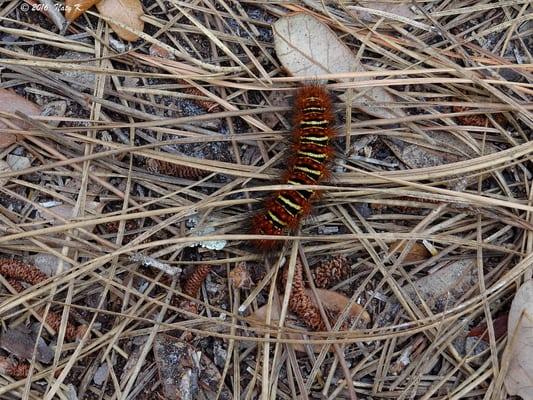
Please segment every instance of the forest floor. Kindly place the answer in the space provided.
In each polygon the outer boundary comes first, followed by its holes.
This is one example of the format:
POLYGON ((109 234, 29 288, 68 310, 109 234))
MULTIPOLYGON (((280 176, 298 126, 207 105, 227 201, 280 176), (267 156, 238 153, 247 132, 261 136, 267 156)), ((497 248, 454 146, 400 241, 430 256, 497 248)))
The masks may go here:
POLYGON ((108 0, 86 2, 76 17, 48 0, 10 0, 0 3, 0 399, 14 399, 487 399, 532 398, 533 348, 531 343, 533 242, 532 137, 533 116, 533 6, 527 0, 453 0, 425 2, 318 1, 108 0), (336 136, 330 147, 334 155, 308 217, 282 238, 280 247, 266 252, 254 248, 254 219, 271 191, 276 191, 302 148, 294 131, 293 100, 298 88, 309 83, 325 85, 332 101, 336 136))

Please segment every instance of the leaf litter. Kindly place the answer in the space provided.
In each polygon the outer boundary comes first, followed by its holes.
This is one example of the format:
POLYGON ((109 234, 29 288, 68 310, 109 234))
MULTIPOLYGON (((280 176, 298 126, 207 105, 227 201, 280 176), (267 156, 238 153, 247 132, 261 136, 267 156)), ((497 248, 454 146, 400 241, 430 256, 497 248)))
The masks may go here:
POLYGON ((86 3, 82 14, 63 27, 62 10, 54 13, 22 12, 22 2, 0 5, 2 49, 0 103, 0 254, 6 259, 38 264, 48 277, 30 284, 3 274, 0 278, 1 336, 23 331, 0 349, 0 397, 27 398, 133 398, 138 399, 204 397, 305 398, 502 398, 512 394, 527 396, 527 382, 515 369, 524 367, 513 342, 525 330, 522 322, 500 328, 512 304, 520 315, 520 293, 515 297, 516 283, 531 277, 531 127, 528 2, 508 4, 471 2, 387 3, 253 2, 141 3, 112 1, 110 10, 86 3), (249 220, 262 193, 276 184, 286 156, 291 117, 289 110, 291 95, 302 82, 325 82, 333 95, 340 138, 334 142, 339 156, 316 210, 280 254, 256 254, 247 246, 249 220), (329 332, 314 331, 289 307, 291 295, 278 286, 283 257, 295 261, 290 244, 302 257, 304 302, 319 293, 313 310, 335 323, 326 293, 337 297, 336 315, 350 302, 366 323, 329 332), (186 270, 207 265, 210 271, 189 294, 186 270), (171 174, 147 167, 146 159, 173 165, 171 174), (328 286, 328 292, 314 291, 316 284, 328 286))
POLYGON ((507 391, 510 395, 517 395, 521 397, 525 400, 533 397, 533 377, 530 372, 533 371, 532 359, 533 351, 533 345, 531 338, 533 331, 533 281, 531 279, 523 283, 513 299, 509 313, 507 335, 508 333, 508 341, 506 351, 503 355, 508 357, 509 363, 505 378, 505 384, 507 391))

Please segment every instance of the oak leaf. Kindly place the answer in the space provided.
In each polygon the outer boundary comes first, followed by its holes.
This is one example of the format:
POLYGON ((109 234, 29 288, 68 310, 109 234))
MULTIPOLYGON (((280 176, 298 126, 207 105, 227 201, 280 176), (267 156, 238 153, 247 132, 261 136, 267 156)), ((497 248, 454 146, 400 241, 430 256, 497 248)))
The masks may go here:
POLYGON ((94 5, 101 0, 65 0, 65 17, 69 22, 73 22, 75 20, 94 5))
MULTIPOLYGON (((95 4, 99 12, 104 16, 123 25, 141 32, 144 30, 144 23, 140 17, 144 15, 143 9, 140 0, 102 0, 95 4)), ((129 41, 136 41, 139 37, 138 35, 122 27, 118 24, 109 22, 110 26, 117 35, 124 40, 129 41)))
POLYGON ((350 7, 350 10, 354 10, 364 21, 371 22, 375 22, 386 16, 394 18, 395 22, 414 19, 418 16, 410 8, 411 5, 409 0, 399 4, 387 2, 371 1, 360 1, 358 3, 358 7, 354 6, 350 7))
MULTIPOLYGON (((331 290, 321 289, 316 289, 318 295, 325 310, 329 311, 328 314, 339 315, 350 301, 348 297, 331 290)), ((359 304, 353 303, 349 310, 347 320, 350 322, 358 320, 357 326, 366 326, 370 321, 370 315, 359 304)), ((266 319, 268 304, 261 307, 250 315, 249 322, 252 327, 264 327, 266 319)), ((281 312, 281 305, 275 296, 272 306, 270 326, 277 326, 281 312)), ((290 339, 295 339, 300 340, 305 339, 303 335, 295 333, 289 333, 285 336, 290 339)), ((295 351, 305 352, 305 347, 301 344, 294 344, 295 351)), ((311 289, 305 289, 306 293, 316 305, 311 289)), ((321 352, 322 345, 313 345, 312 347, 314 352, 321 352)), ((337 321, 330 321, 332 325, 337 321)), ((346 327, 341 327, 342 331, 346 327)), ((329 351, 333 351, 332 347, 329 351)))
POLYGON ((514 297, 509 314, 508 325, 508 344, 505 351, 509 357, 509 366, 504 381, 508 394, 513 395, 517 395, 526 400, 533 398, 533 342, 531 339, 533 336, 533 280, 530 279, 523 284, 514 297))
MULTIPOLYGON (((23 114, 29 116, 38 116, 41 112, 40 108, 32 102, 10 90, 6 89, 0 89, 0 113, 8 113, 13 114, 17 111, 19 111, 23 114)), ((3 118, 9 119, 7 118, 0 115, 0 149, 9 146, 17 141, 17 135, 13 133, 1 132, 2 129, 11 129, 8 125, 2 121, 3 118)), ((9 118, 11 123, 20 129, 28 129, 28 125, 19 119, 9 118)))
MULTIPOLYGON (((431 254, 423 244, 416 242, 411 246, 409 251, 402 261, 407 262, 411 262, 422 261, 427 259, 431 257, 431 254)), ((393 252, 397 253, 401 253, 405 248, 407 241, 399 240, 392 243, 390 247, 393 252)))
MULTIPOLYGON (((274 42, 277 56, 288 72, 294 76, 305 77, 315 81, 317 75, 357 72, 365 71, 365 67, 361 64, 352 50, 346 46, 328 26, 310 15, 302 13, 298 13, 279 19, 274 25, 274 42)), ((393 111, 380 104, 390 104, 395 102, 395 98, 382 87, 356 88, 353 98, 344 95, 340 97, 345 101, 349 101, 356 107, 371 115, 381 118, 394 118, 405 114, 400 110, 393 111)), ((349 78, 348 80, 362 81, 368 78, 349 78)))

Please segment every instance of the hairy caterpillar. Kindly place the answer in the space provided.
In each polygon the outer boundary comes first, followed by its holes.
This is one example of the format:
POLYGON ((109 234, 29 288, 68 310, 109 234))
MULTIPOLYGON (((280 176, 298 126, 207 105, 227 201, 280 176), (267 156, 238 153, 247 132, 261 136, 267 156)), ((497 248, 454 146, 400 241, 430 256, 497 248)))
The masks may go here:
MULTIPOLYGON (((282 176, 281 184, 294 185, 294 189, 277 191, 265 201, 263 210, 254 216, 252 223, 252 233, 262 235, 282 235, 295 229, 299 226, 300 221, 310 213, 312 201, 318 197, 318 192, 314 190, 297 188, 302 185, 316 185, 329 175, 329 168, 334 155, 334 149, 330 141, 337 135, 332 126, 334 118, 330 96, 323 86, 309 85, 300 89, 295 96, 292 136, 292 142, 286 170, 282 176)), ((274 248, 279 242, 265 239, 255 240, 255 246, 260 249, 266 250, 274 248)))

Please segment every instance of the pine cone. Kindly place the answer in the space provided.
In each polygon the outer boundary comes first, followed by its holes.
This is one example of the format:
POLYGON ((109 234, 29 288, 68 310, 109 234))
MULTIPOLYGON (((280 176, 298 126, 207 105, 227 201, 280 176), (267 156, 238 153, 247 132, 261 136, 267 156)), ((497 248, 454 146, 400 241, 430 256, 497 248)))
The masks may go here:
MULTIPOLYGON (((21 283, 24 282, 34 285, 46 280, 48 276, 32 265, 29 265, 17 260, 0 259, 0 274, 6 277, 11 286, 18 292, 24 291, 24 287, 21 283)), ((61 320, 61 316, 54 312, 50 311, 47 316, 46 323, 57 332, 59 329, 61 320)), ((74 340, 77 336, 81 327, 84 325, 77 327, 70 323, 68 323, 65 335, 68 340, 74 340)), ((41 315, 42 315, 42 311, 36 311, 41 315)))
POLYGON ((21 292, 25 289, 21 281, 12 278, 8 278, 7 280, 10 285, 16 290, 14 291, 21 292))
POLYGON ((207 175, 207 172, 203 170, 191 167, 176 164, 168 162, 155 159, 146 159, 145 164, 147 170, 153 173, 157 174, 161 174, 178 177, 186 179, 195 179, 203 177, 207 175))
POLYGON ((329 260, 321 262, 319 264, 313 271, 314 281, 317 288, 328 288, 346 278, 350 273, 350 267, 345 256, 339 255, 329 260))
MULTIPOLYGON (((289 309, 301 319, 303 323, 307 325, 310 328, 317 331, 323 331, 327 329, 322 319, 319 309, 313 303, 310 297, 306 294, 303 279, 303 269, 300 259, 297 259, 295 267, 295 271, 289 301, 289 309)), ((283 279, 286 283, 288 270, 286 265, 283 275, 283 279)))
MULTIPOLYGON (((457 121, 462 125, 484 127, 492 125, 488 117, 484 114, 475 114, 473 115, 468 115, 456 116, 457 121)), ((505 124, 506 120, 504 115, 500 113, 496 114, 493 114, 493 117, 497 123, 501 125, 505 124)), ((469 108, 464 106, 453 106, 452 108, 453 112, 464 112, 469 110, 469 108)))
POLYGON ((194 298, 197 296, 201 286, 203 282, 209 273, 213 266, 207 265, 201 265, 193 270, 186 278, 184 283, 182 285, 182 292, 187 295, 194 298))
MULTIPOLYGON (((114 222, 109 222, 105 224, 104 225, 106 232, 111 233, 118 233, 120 221, 112 221, 114 222)), ((125 227, 124 229, 126 232, 138 229, 139 227, 137 221, 133 220, 129 220, 125 222, 125 227)))
MULTIPOLYGON (((221 108, 219 104, 211 100, 205 99, 207 100, 198 100, 190 99, 204 109, 205 111, 210 112, 216 112, 220 111, 221 108)), ((194 87, 193 87, 186 89, 184 92, 191 95, 205 97, 204 93, 198 89, 194 87)))
MULTIPOLYGON (((59 332, 61 324, 61 315, 55 312, 49 311, 46 318, 46 322, 54 331, 59 332)), ((78 328, 71 323, 67 321, 67 326, 65 332, 65 336, 67 340, 72 340, 76 339, 78 332, 78 328)))
POLYGON ((37 268, 31 265, 29 265, 17 260, 0 259, 0 274, 6 278, 10 278, 28 283, 32 285, 35 285, 47 279, 49 277, 37 268))
POLYGON ((18 363, 12 361, 5 357, 0 357, 0 373, 8 375, 16 379, 23 379, 27 377, 29 373, 30 364, 26 362, 18 363))

